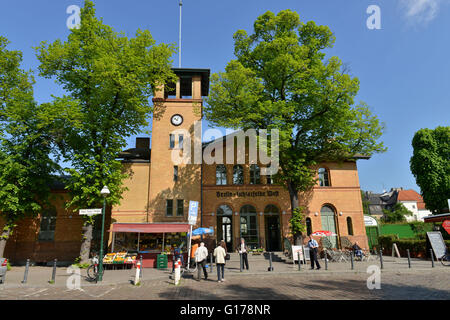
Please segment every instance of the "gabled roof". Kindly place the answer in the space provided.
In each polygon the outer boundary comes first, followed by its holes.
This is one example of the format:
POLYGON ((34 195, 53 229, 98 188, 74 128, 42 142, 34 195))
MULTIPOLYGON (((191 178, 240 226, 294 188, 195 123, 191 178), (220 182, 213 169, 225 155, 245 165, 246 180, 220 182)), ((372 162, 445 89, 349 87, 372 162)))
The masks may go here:
POLYGON ((410 201, 423 202, 423 199, 421 195, 415 191, 411 189, 409 190, 400 190, 398 194, 398 201, 410 201))

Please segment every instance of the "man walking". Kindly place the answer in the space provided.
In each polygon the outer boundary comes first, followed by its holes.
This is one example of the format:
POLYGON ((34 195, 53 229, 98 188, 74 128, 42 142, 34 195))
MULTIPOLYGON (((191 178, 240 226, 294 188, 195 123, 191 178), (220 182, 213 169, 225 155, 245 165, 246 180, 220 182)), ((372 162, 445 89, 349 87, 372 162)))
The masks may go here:
POLYGON ((244 239, 242 238, 241 237, 241 242, 239 246, 238 247, 238 251, 242 256, 242 261, 243 267, 244 269, 244 265, 247 270, 249 270, 248 257, 248 251, 249 251, 244 239))
POLYGON ((314 240, 310 235, 309 237, 308 246, 310 250, 311 269, 312 271, 314 268, 314 262, 316 265, 316 269, 318 270, 321 268, 317 258, 318 252, 318 244, 316 240, 314 240))
POLYGON ((199 247, 196 249, 195 254, 195 261, 197 264, 197 270, 198 274, 197 277, 197 281, 201 281, 201 269, 203 269, 205 280, 207 280, 208 276, 205 264, 206 264, 206 260, 208 256, 208 251, 204 244, 204 242, 201 242, 199 247))

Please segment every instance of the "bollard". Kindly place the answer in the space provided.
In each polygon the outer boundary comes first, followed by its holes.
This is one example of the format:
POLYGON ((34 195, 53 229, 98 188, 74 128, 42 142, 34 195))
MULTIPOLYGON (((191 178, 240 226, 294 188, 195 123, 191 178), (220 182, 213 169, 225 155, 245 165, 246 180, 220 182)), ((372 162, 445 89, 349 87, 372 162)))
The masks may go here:
POLYGON ((434 266, 434 258, 433 251, 434 250, 430 249, 431 259, 432 264, 432 268, 434 268, 435 264, 434 266))
POLYGON ((382 270, 383 268, 383 258, 382 253, 382 249, 381 247, 379 252, 380 260, 380 266, 382 270))
POLYGON ((142 279, 143 275, 143 258, 141 254, 140 259, 140 264, 141 268, 140 273, 140 279, 142 279))
POLYGON ((350 252, 350 256, 351 266, 351 270, 354 270, 354 263, 353 252, 350 252))
POLYGON ((135 276, 134 285, 138 285, 139 282, 140 284, 140 278, 141 264, 139 260, 136 265, 136 272, 135 276))
POLYGON ((298 253, 298 268, 299 272, 301 269, 301 265, 300 254, 300 250, 298 253))
POLYGON ((213 270, 213 255, 214 254, 210 253, 210 271, 212 274, 213 270))
POLYGON ((242 253, 239 253, 240 257, 240 272, 243 272, 243 266, 242 253))
POLYGON ((51 282, 54 283, 55 283, 56 273, 56 271, 57 259, 54 260, 52 275, 52 279, 51 282))
POLYGON ((328 250, 324 249, 325 263, 325 270, 328 270, 328 262, 327 255, 327 251, 328 250))
POLYGON ((30 259, 27 259, 26 264, 25 272, 24 274, 24 278, 22 282, 22 283, 26 283, 27 281, 29 269, 30 261, 30 259))
POLYGON ((272 252, 269 252, 269 265, 270 263, 268 270, 269 271, 273 271, 272 262, 272 252))
POLYGON ((179 258, 176 262, 175 268, 174 283, 176 285, 178 285, 180 281, 181 277, 181 261, 179 258))
POLYGON ((409 249, 407 249, 407 253, 408 263, 408 267, 411 268, 411 266, 410 253, 409 249))

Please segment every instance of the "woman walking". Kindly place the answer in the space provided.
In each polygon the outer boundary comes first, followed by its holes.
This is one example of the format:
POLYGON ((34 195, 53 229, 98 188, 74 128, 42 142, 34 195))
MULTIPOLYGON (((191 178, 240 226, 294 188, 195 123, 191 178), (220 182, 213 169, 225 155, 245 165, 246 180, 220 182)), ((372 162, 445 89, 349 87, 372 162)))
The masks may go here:
POLYGON ((224 248, 225 246, 225 242, 221 239, 219 246, 216 247, 214 251, 214 256, 216 259, 218 282, 223 282, 224 280, 224 270, 225 262, 226 252, 224 248))

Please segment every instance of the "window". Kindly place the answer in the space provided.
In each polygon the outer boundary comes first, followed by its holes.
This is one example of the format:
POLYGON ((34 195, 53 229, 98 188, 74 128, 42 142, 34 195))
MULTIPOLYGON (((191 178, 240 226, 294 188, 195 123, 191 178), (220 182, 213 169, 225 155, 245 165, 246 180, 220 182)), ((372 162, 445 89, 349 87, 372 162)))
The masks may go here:
POLYGON ((308 236, 312 234, 312 223, 310 218, 306 218, 306 222, 307 234, 308 236))
POLYGON ((266 206, 264 210, 264 214, 267 215, 279 215, 279 211, 278 207, 277 207, 274 205, 270 204, 266 206))
POLYGON ((250 167, 250 184, 260 184, 260 169, 258 165, 254 164, 253 163, 250 167))
POLYGON ((318 172, 319 176, 319 180, 320 184, 321 187, 326 186, 330 186, 329 181, 329 174, 327 169, 323 168, 319 168, 318 172))
POLYGON ((177 216, 184 216, 184 200, 182 199, 177 199, 177 216))
POLYGON ((166 202, 166 216, 173 216, 173 200, 171 199, 167 199, 166 202))
POLYGON ((174 166, 174 175, 173 179, 174 181, 178 181, 178 166, 174 166))
POLYGON ((231 208, 227 205, 220 205, 218 209, 217 210, 217 216, 224 216, 224 215, 228 216, 232 216, 233 213, 231 208))
POLYGON ((184 139, 183 135, 179 135, 179 139, 178 146, 179 149, 183 149, 183 139, 184 139))
POLYGON ((40 226, 40 230, 38 238, 41 241, 54 241, 55 228, 56 224, 56 219, 57 213, 55 208, 48 208, 50 209, 45 209, 42 214, 41 222, 40 226))
POLYGON ((353 235, 353 230, 352 221, 351 217, 347 217, 347 221, 348 235, 353 235))
POLYGON ((241 185, 244 184, 244 174, 243 167, 240 165, 235 165, 233 168, 233 184, 237 185, 241 185))
POLYGON ((227 179, 226 174, 227 174, 225 165, 217 165, 216 168, 216 185, 226 185, 227 183, 227 179))
POLYGON ((267 182, 268 185, 272 185, 273 183, 273 179, 272 175, 268 175, 266 176, 267 182))
POLYGON ((174 149, 175 147, 175 136, 174 134, 170 134, 169 137, 169 141, 170 139, 169 145, 170 149, 174 149))
POLYGON ((254 248, 259 246, 258 237, 257 216, 255 207, 251 205, 244 205, 240 210, 240 228, 241 238, 244 238, 246 243, 251 247, 254 248))

